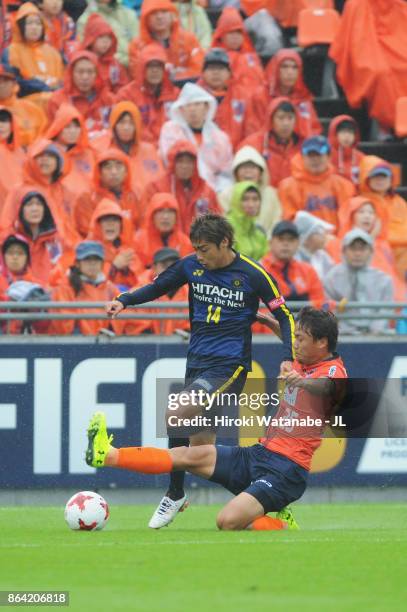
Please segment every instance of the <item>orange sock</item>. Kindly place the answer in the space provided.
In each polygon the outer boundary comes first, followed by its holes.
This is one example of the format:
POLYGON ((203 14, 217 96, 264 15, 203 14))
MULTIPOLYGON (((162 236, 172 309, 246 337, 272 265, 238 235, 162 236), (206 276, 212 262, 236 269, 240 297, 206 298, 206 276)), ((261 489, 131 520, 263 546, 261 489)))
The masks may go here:
POLYGON ((138 472, 149 474, 158 474, 171 472, 173 465, 173 461, 171 455, 168 450, 155 448, 141 447, 127 447, 118 449, 118 462, 116 467, 138 472))
POLYGON ((252 524, 252 530, 281 530, 286 528, 286 524, 280 519, 274 518, 267 516, 263 516, 254 520, 252 524))

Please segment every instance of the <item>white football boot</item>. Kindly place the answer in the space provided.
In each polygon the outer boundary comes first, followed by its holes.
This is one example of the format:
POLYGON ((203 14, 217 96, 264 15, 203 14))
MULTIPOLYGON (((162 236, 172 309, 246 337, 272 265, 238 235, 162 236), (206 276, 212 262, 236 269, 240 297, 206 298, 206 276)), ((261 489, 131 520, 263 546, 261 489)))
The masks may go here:
POLYGON ((179 512, 183 509, 187 499, 186 495, 175 501, 165 495, 160 502, 149 522, 148 526, 153 529, 159 529, 170 524, 179 512))

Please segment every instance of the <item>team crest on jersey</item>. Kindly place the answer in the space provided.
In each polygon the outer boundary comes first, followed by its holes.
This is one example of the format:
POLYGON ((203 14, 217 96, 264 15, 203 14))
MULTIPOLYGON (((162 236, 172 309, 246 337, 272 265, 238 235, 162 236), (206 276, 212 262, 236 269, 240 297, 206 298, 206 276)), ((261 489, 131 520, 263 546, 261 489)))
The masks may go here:
POLYGON ((337 370, 337 367, 338 366, 334 365, 330 367, 328 373, 328 377, 334 377, 335 374, 337 370))
POLYGON ((197 269, 193 271, 193 276, 202 276, 204 272, 204 270, 202 269, 197 269))
POLYGON ((242 285, 242 281, 239 279, 234 279, 232 283, 234 287, 240 287, 242 285))

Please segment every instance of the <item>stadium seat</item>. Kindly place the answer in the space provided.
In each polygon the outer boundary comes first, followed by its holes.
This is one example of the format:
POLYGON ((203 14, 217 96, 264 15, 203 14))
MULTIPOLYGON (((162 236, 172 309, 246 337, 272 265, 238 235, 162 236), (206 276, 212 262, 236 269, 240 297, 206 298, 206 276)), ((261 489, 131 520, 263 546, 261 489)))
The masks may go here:
POLYGON ((314 45, 329 45, 335 37, 339 25, 340 19, 339 13, 333 9, 304 9, 299 13, 298 22, 298 28, 297 35, 299 47, 308 47, 314 45))
POLYGON ((392 168, 393 172, 394 182, 393 186, 398 188, 401 184, 402 176, 402 167, 400 163, 391 163, 392 168))
POLYGON ((402 97, 397 99, 396 106, 395 131, 398 136, 403 138, 407 136, 407 97, 402 97))

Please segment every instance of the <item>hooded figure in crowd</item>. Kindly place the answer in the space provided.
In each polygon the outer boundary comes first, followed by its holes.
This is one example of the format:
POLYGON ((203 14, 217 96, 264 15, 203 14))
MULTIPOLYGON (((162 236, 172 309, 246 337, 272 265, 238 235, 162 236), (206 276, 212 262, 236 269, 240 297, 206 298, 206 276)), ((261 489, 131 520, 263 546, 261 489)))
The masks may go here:
POLYGON ((73 55, 70 62, 66 68, 63 87, 51 95, 48 105, 48 113, 50 120, 53 120, 58 109, 64 102, 73 106, 80 112, 84 119, 90 140, 100 135, 108 126, 108 117, 113 99, 113 95, 109 91, 107 84, 103 81, 99 71, 97 55, 85 50, 80 50, 73 55))
POLYGON ((233 171, 235 183, 217 195, 218 199, 225 214, 230 210, 232 194, 236 183, 243 181, 254 181, 260 190, 262 204, 256 223, 261 226, 268 236, 273 227, 281 218, 282 214, 281 207, 276 190, 270 185, 268 169, 265 160, 256 149, 250 146, 243 146, 236 154, 233 161, 233 171))
POLYGON ((325 249, 331 234, 334 230, 334 226, 305 211, 298 211, 294 219, 294 222, 298 230, 299 238, 299 246, 295 256, 298 261, 305 262, 311 265, 316 271, 321 281, 330 270, 335 262, 325 249))
POLYGON ((30 265, 32 273, 43 285, 48 285, 52 269, 59 261, 62 256, 68 257, 73 246, 74 236, 55 206, 52 199, 48 199, 44 191, 27 186, 19 190, 20 197, 14 208, 4 209, 0 219, 0 224, 2 228, 2 235, 6 237, 12 234, 18 234, 24 238, 29 246, 30 254, 30 265))
POLYGON ((266 109, 269 98, 287 97, 296 108, 298 120, 297 127, 299 135, 303 138, 307 138, 311 136, 320 134, 322 130, 317 114, 312 101, 313 96, 305 84, 303 78, 303 63, 300 55, 294 49, 280 49, 273 57, 268 64, 266 72, 266 78, 268 82, 268 94, 265 98, 264 103, 266 109))
POLYGON ((59 146, 65 150, 65 157, 69 164, 69 170, 63 179, 63 184, 68 188, 71 193, 76 195, 90 188, 95 160, 95 153, 89 144, 87 132, 84 120, 82 116, 75 107, 68 104, 62 104, 58 110, 53 121, 46 132, 46 138, 56 142, 59 146))
POLYGON ((72 226, 72 214, 75 197, 64 183, 64 178, 69 174, 70 164, 60 146, 44 138, 37 141, 28 149, 26 158, 23 164, 23 172, 22 183, 9 190, 3 209, 8 215, 17 209, 21 200, 21 192, 28 186, 32 191, 39 190, 45 194, 47 202, 52 203, 52 207, 61 222, 68 228, 74 242, 78 238, 72 226))
POLYGON ((15 70, 20 88, 20 95, 27 95, 53 91, 59 88, 62 84, 64 69, 60 53, 45 41, 46 29, 46 22, 40 10, 30 2, 26 2, 17 11, 13 25, 13 32, 11 45, 4 50, 2 60, 6 65, 11 67, 15 70))
POLYGON ((231 171, 233 156, 231 143, 229 137, 214 122, 217 106, 215 98, 199 86, 188 82, 183 88, 178 98, 173 104, 170 111, 170 120, 163 125, 160 136, 159 146, 161 155, 165 163, 168 163, 168 153, 173 144, 180 140, 188 140, 196 146, 198 153, 198 167, 200 176, 218 193, 232 183, 231 171))
POLYGON ((95 54, 98 58, 98 63, 99 73, 104 83, 107 83, 111 92, 115 93, 122 87, 128 83, 128 76, 125 68, 115 57, 118 45, 116 36, 113 30, 109 24, 102 16, 96 13, 91 13, 85 27, 82 44, 83 48, 95 54))
POLYGON ((133 38, 138 35, 139 29, 139 25, 137 15, 135 11, 122 5, 121 0, 91 0, 77 22, 77 28, 79 37, 83 39, 86 26, 90 17, 94 14, 101 16, 111 27, 117 39, 117 43, 116 58, 120 64, 126 67, 128 66, 128 47, 133 38))
POLYGON ((164 173, 161 161, 158 155, 156 146, 143 140, 143 129, 140 111, 132 102, 123 101, 115 104, 112 108, 109 120, 110 129, 104 136, 92 142, 96 151, 103 151, 109 148, 116 148, 128 157, 131 167, 132 178, 131 187, 139 200, 143 190, 149 182, 158 178, 164 173))
POLYGON ((194 34, 185 30, 180 27, 176 5, 169 0, 144 0, 141 8, 140 25, 140 36, 133 39, 129 46, 129 66, 131 78, 136 79, 140 71, 140 54, 145 46, 154 42, 162 46, 166 53, 166 63, 170 68, 171 80, 176 81, 181 81, 192 78, 197 78, 200 73, 203 59, 203 51, 198 40, 194 34))
POLYGON ((295 107, 288 98, 275 98, 269 105, 265 118, 263 127, 244 140, 241 144, 242 147, 248 145, 253 147, 266 159, 268 167, 271 184, 276 188, 283 179, 291 176, 291 161, 296 154, 300 151, 302 140, 299 133, 298 124, 298 113, 295 107))
POLYGON ((169 111, 172 104, 179 94, 179 89, 171 82, 166 64, 166 52, 160 45, 153 43, 144 47, 140 53, 140 71, 134 80, 119 90, 116 96, 116 102, 129 101, 137 106, 141 114, 143 125, 143 139, 157 145, 162 126, 169 118, 169 111))
POLYGON ((251 89, 264 85, 265 77, 263 68, 251 41, 249 34, 245 30, 243 20, 238 10, 233 7, 225 7, 222 11, 212 38, 212 47, 223 48, 227 53, 229 57, 232 73, 237 82, 251 89))
POLYGON ((144 271, 144 267, 134 248, 134 230, 131 223, 117 203, 104 197, 98 204, 93 214, 90 225, 90 229, 87 239, 98 241, 104 246, 105 260, 104 272, 107 278, 113 282, 122 291, 126 291, 138 283, 139 276, 144 271))
POLYGON ((360 163, 360 180, 359 189, 361 195, 368 198, 374 205, 383 225, 383 230, 393 250, 398 273, 404 280, 407 269, 407 203, 403 198, 394 192, 395 180, 393 169, 389 163, 375 156, 365 156, 360 163))
POLYGON ((82 237, 86 237, 90 229, 91 218, 99 202, 105 198, 112 200, 118 204, 126 218, 130 220, 135 228, 140 226, 142 218, 142 213, 139 200, 132 188, 132 171, 129 157, 118 149, 112 148, 98 155, 95 166, 91 189, 79 195, 75 202, 73 216, 76 230, 82 237))
POLYGON ((188 236, 193 218, 208 213, 221 213, 215 193, 207 183, 199 176, 197 162, 197 149, 191 142, 182 140, 175 143, 169 151, 167 171, 162 178, 148 184, 142 196, 142 206, 144 210, 148 210, 151 200, 155 193, 171 193, 178 202, 181 228, 188 236))
POLYGON ((339 115, 332 120, 329 127, 328 139, 331 147, 331 161, 336 173, 350 180, 357 185, 359 182, 360 163, 365 155, 357 149, 360 138, 359 128, 355 120, 350 115, 339 115))
POLYGON ((234 245, 237 251, 255 260, 261 259, 267 251, 268 245, 266 234, 263 229, 256 223, 262 206, 261 193, 258 184, 252 181, 244 181, 235 184, 232 193, 230 209, 226 217, 234 229, 234 245))
POLYGON ((181 225, 179 207, 177 202, 173 195, 168 193, 156 193, 152 198, 149 206, 146 212, 143 227, 136 234, 134 243, 136 251, 145 267, 152 267, 154 254, 158 250, 164 247, 169 247, 177 250, 182 258, 193 251, 188 235, 181 230, 181 225))

